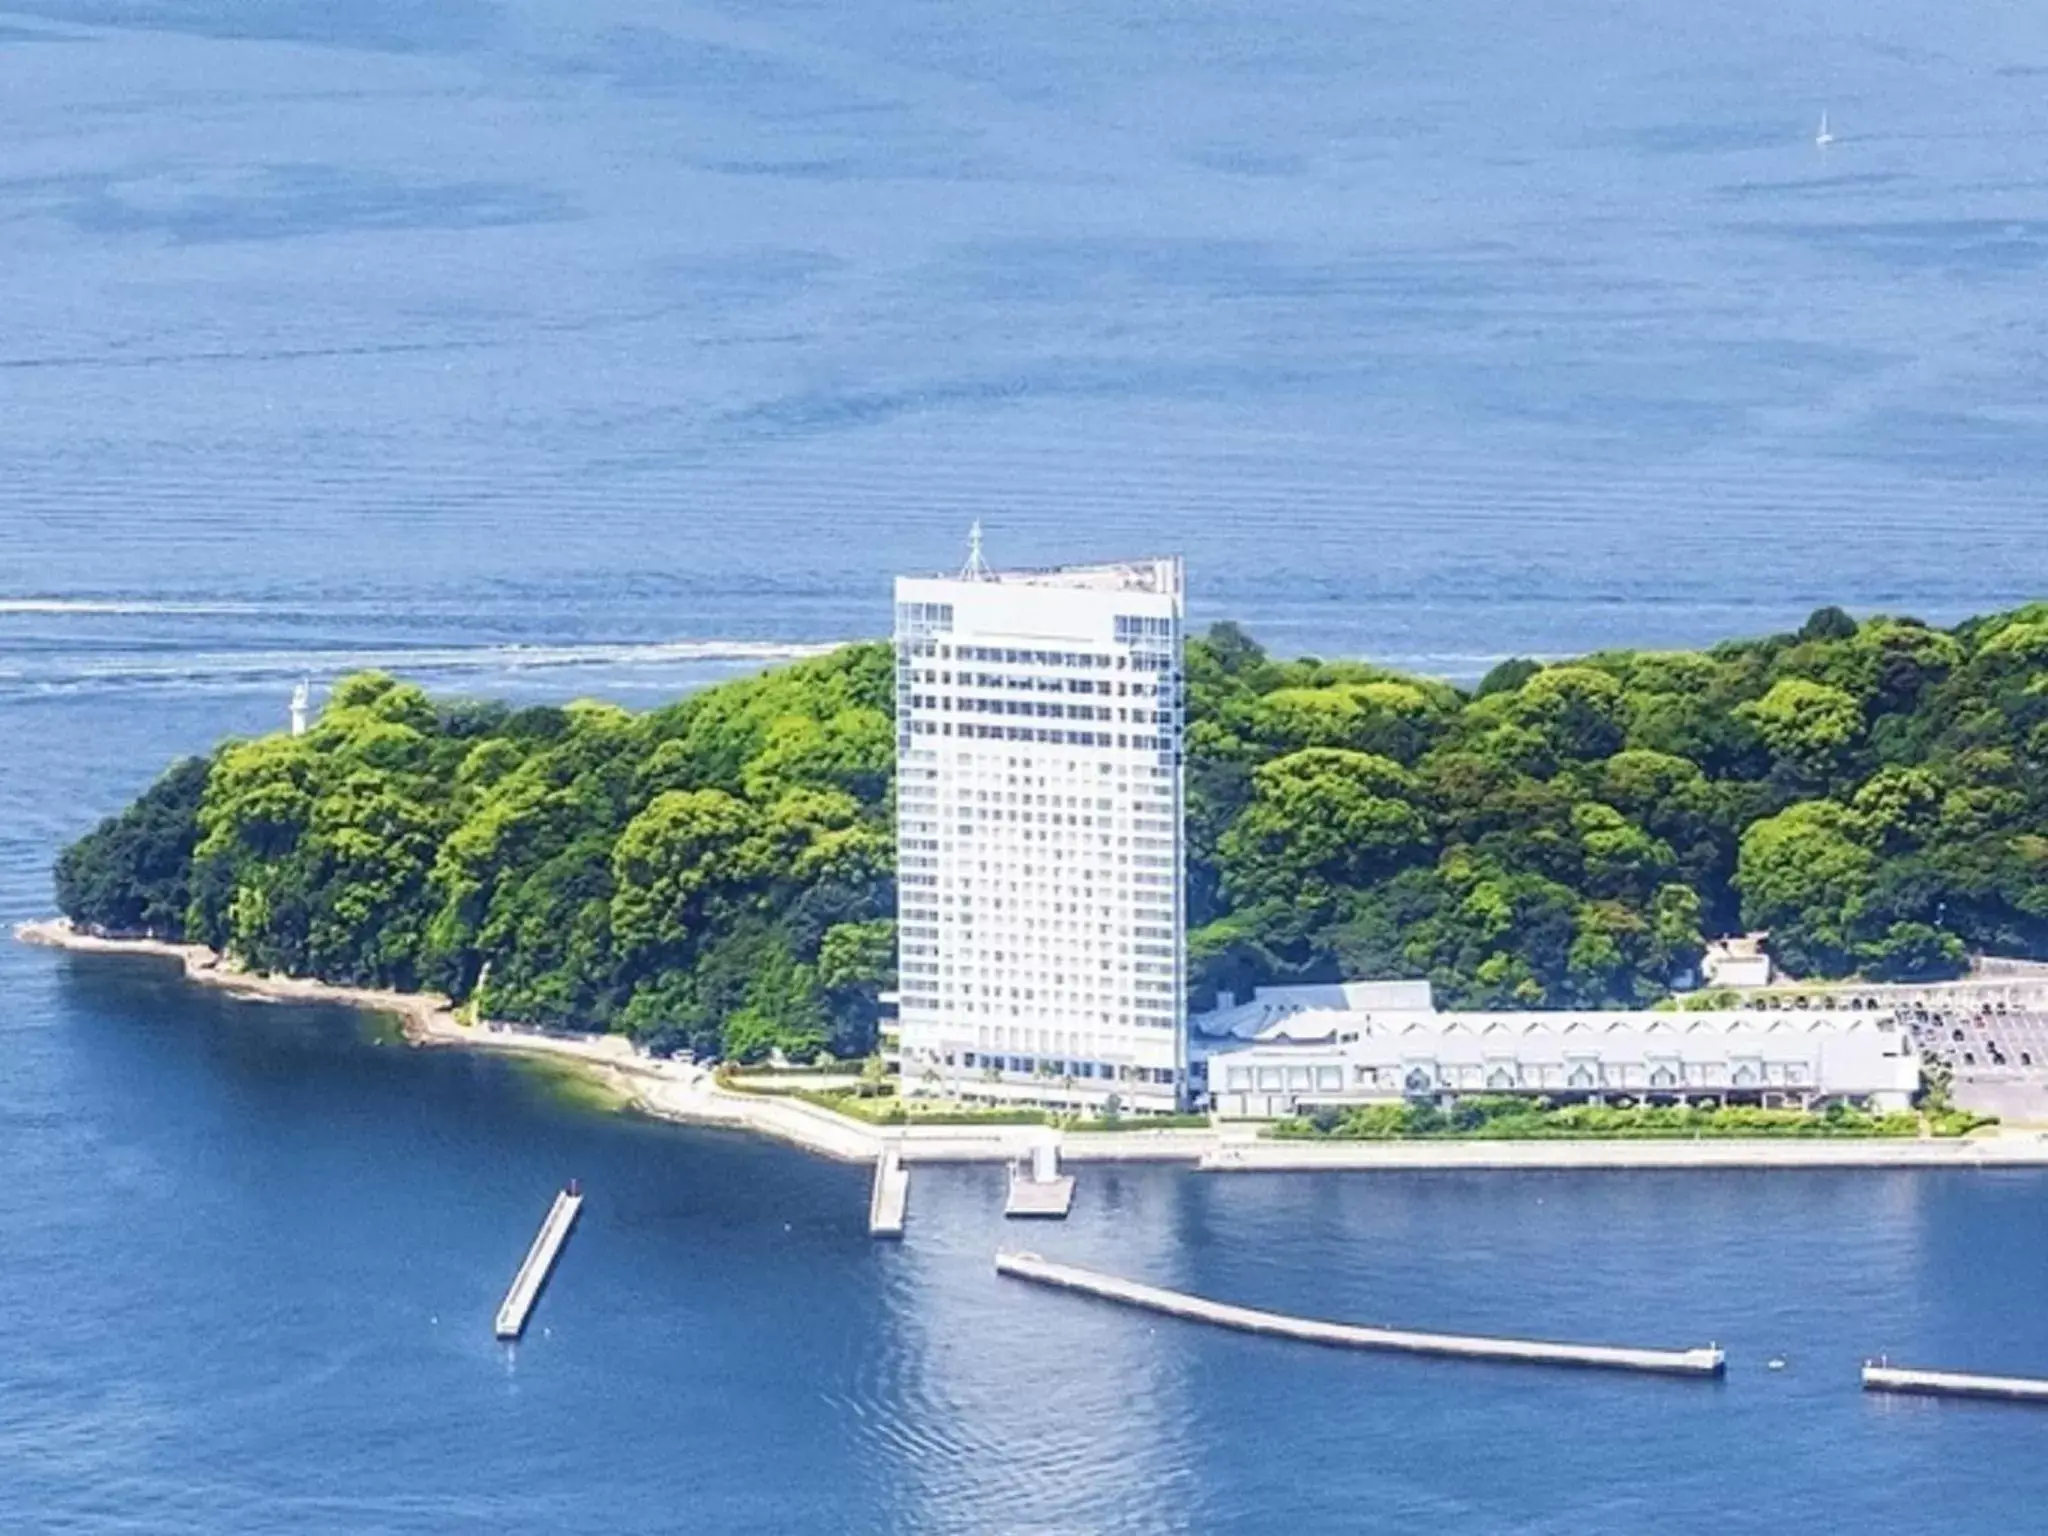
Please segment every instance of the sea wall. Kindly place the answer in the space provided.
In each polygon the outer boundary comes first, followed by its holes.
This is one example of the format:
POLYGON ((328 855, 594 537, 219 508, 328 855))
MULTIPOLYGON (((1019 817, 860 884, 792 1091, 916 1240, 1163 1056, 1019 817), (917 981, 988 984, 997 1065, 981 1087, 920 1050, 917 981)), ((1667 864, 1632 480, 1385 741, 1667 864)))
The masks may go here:
POLYGON ((893 1145, 906 1163, 1003 1163, 1028 1156, 1032 1146, 1056 1137, 1063 1162, 1180 1162, 1211 1172, 1390 1172, 1438 1169, 1597 1170, 2048 1166, 2048 1133, 2005 1131, 1951 1139, 1561 1140, 1276 1141, 1263 1139, 1251 1125, 1067 1133, 1043 1126, 874 1126, 794 1098, 723 1090, 705 1067, 644 1054, 622 1035, 542 1033, 494 1023, 465 1024, 445 997, 252 974, 202 946, 88 934, 61 919, 18 924, 18 941, 83 954, 137 956, 177 963, 188 980, 242 996, 351 1006, 396 1015, 408 1040, 422 1047, 478 1049, 545 1059, 593 1074, 643 1113, 678 1122, 748 1131, 839 1161, 872 1162, 893 1145))
POLYGON ((1245 1139, 1220 1142, 1204 1153, 1198 1166, 1212 1172, 1312 1172, 1342 1170, 1393 1171, 1406 1169, 1711 1170, 1778 1168, 1967 1167, 2048 1165, 2048 1135, 2029 1131, 2007 1131, 1953 1138, 1739 1138, 1485 1141, 1449 1140, 1310 1142, 1245 1139))

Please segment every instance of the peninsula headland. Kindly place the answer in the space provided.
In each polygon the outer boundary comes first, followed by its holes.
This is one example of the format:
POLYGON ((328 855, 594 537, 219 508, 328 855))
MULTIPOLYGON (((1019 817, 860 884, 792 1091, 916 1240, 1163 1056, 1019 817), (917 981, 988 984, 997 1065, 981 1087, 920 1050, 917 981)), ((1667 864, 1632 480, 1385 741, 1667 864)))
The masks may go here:
MULTIPOLYGON (((1506 662, 1471 691, 1350 661, 1274 660, 1228 624, 1187 646, 1191 993, 1334 976, 1426 976, 1452 1006, 1528 1008, 1650 1004, 1696 964, 1707 934, 1767 927, 1780 968, 1805 978, 1936 979, 1960 973, 1970 952, 2048 958, 2048 605, 1943 628, 1822 610, 1800 632, 1690 652, 1610 652, 1558 663, 1506 662)), ((80 930, 205 945, 256 971, 394 991, 432 990, 516 1024, 606 1032, 728 1060, 864 1056, 874 1046, 878 997, 894 980, 890 650, 861 643, 639 714, 598 702, 525 709, 441 699, 377 672, 342 679, 307 733, 238 741, 173 766, 135 803, 66 850, 55 872, 60 908, 80 930)))

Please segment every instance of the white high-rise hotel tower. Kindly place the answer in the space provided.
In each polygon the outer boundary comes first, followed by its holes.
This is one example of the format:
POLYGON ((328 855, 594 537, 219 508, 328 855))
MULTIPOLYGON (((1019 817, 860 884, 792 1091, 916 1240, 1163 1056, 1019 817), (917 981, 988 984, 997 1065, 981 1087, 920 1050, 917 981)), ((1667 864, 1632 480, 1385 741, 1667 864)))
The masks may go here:
POLYGON ((978 524, 967 567, 956 577, 899 577, 895 585, 900 1040, 902 1092, 1101 1107, 1112 1095, 1129 1109, 1172 1109, 1186 1080, 1182 736, 1182 563, 1176 558, 1041 571, 994 572, 982 561, 978 524))

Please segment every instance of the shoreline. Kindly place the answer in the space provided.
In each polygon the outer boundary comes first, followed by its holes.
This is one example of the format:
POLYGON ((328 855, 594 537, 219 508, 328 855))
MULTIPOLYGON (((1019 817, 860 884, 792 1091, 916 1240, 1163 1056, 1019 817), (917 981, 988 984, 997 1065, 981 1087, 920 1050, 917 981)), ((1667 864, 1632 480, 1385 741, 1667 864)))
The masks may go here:
POLYGON ((2006 1130, 1954 1138, 1781 1138, 1309 1141, 1261 1139, 1252 1123, 1228 1122, 1201 1128, 1068 1133, 1041 1126, 873 1126, 790 1097, 730 1091, 717 1085, 709 1069, 644 1055, 625 1036, 548 1034, 499 1024, 464 1025, 447 997, 244 972, 205 946, 80 933, 62 918, 17 923, 15 941, 71 953, 154 958, 178 963, 187 981, 257 1000, 326 1003, 395 1015, 413 1047, 481 1050, 548 1060, 582 1073, 625 1097, 627 1108, 670 1122, 755 1133, 839 1162, 871 1163, 893 1147, 904 1162, 1009 1163, 1052 1138, 1063 1160, 1075 1162, 1173 1162, 1211 1173, 1467 1170, 1577 1171, 2048 1167, 2048 1133, 2006 1130))
MULTIPOLYGON (((476 1025, 461 1023, 450 1000, 439 994, 354 986, 243 971, 206 946, 143 938, 117 938, 79 932, 64 918, 19 922, 12 931, 16 942, 68 953, 154 959, 178 964, 186 981, 247 999, 330 1004, 396 1016, 406 1042, 417 1048, 469 1049, 547 1061, 574 1071, 624 1098, 626 1108, 675 1123, 749 1131, 837 1161, 870 1162, 896 1136, 797 1101, 731 1092, 717 1086, 709 1070, 643 1054, 624 1035, 554 1034, 491 1023, 476 1025)), ((1028 1144, 963 1126, 964 1135, 903 1137, 905 1160, 1004 1161, 1028 1153, 1028 1144)), ((990 1132, 1034 1129, 999 1127, 990 1132)))

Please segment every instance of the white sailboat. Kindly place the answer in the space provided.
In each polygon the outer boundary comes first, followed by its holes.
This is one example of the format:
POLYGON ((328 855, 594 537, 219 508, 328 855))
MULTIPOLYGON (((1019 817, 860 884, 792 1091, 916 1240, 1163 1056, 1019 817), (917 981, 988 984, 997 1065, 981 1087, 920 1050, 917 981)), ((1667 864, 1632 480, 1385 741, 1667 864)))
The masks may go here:
POLYGON ((1814 142, 1817 147, 1825 148, 1835 142, 1835 137, 1830 130, 1827 111, 1823 108, 1814 142))

